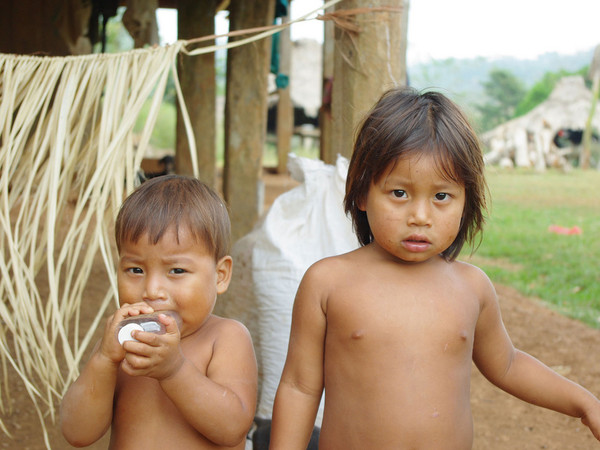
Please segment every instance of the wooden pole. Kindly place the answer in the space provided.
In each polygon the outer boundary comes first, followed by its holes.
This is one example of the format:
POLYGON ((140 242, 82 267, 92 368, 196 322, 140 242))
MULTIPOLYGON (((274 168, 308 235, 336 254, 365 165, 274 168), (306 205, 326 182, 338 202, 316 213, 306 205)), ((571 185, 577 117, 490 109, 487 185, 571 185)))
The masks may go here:
MULTIPOLYGON (((225 111, 225 155, 223 192, 230 209, 232 224, 232 236, 234 241, 250 232, 263 208, 264 188, 261 177, 263 151, 266 133, 267 97, 270 49, 271 39, 263 39, 250 44, 228 50, 227 71, 227 87, 225 111)), ((256 1, 252 0, 237 0, 230 3, 230 30, 237 30, 273 24, 275 0, 256 1)))
MULTIPOLYGON (((276 128, 278 161, 277 168, 277 173, 287 173, 287 168, 288 155, 291 150, 291 144, 294 128, 293 106, 291 98, 291 87, 288 83, 286 87, 278 88, 277 121, 277 130, 276 128)), ((284 75, 287 75, 289 81, 291 78, 291 59, 292 45, 290 37, 290 28, 288 27, 279 33, 279 72, 284 75)), ((287 22, 289 15, 282 19, 287 22)))
POLYGON ((335 41, 333 95, 332 113, 333 117, 333 141, 336 147, 334 151, 347 157, 351 156, 355 130, 356 126, 385 90, 395 86, 402 86, 406 84, 406 50, 409 0, 346 0, 336 5, 336 9, 372 8, 371 12, 356 15, 356 23, 361 30, 356 36, 337 27, 335 31, 335 41), (396 11, 372 11, 379 7, 391 7, 396 11))
POLYGON ((592 129, 592 123, 596 110, 597 102, 600 89, 600 44, 595 49, 595 50, 592 62, 589 69, 589 76, 592 80, 592 98, 590 110, 585 126, 582 142, 583 143, 580 161, 580 167, 583 169, 588 169, 590 164, 592 129))
MULTIPOLYGON (((334 71, 334 24, 330 21, 324 21, 324 36, 322 52, 323 69, 322 82, 322 99, 319 117, 320 139, 320 157, 326 164, 335 164, 336 154, 333 143, 332 134, 333 121, 332 118, 332 90, 334 71)), ((334 7, 330 7, 324 12, 329 13, 334 11, 334 7)))
MULTIPOLYGON (((187 56, 183 54, 179 55, 178 70, 182 91, 190 118, 196 142, 199 171, 199 178, 209 185, 215 187, 216 173, 216 90, 215 57, 214 51, 203 55, 187 56)), ((178 0, 178 39, 188 39, 215 34, 214 20, 217 0, 205 0, 201 2, 194 0, 178 0)), ((178 108, 175 164, 177 174, 193 175, 190 152, 184 124, 180 110, 178 108)), ((214 45, 214 40, 203 41, 199 46, 214 45)))

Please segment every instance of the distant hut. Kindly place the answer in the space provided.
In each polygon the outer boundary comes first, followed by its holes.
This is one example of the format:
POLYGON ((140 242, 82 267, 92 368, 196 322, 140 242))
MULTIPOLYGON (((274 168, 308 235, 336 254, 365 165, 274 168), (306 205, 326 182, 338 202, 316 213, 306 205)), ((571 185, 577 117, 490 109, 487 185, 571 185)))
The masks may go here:
MULTIPOLYGON (((564 169, 570 167, 567 159, 571 157, 578 158, 579 145, 575 145, 564 148, 558 147, 556 136, 562 130, 573 130, 578 132, 584 129, 589 116, 592 102, 592 92, 586 88, 583 77, 579 76, 569 76, 561 79, 556 86, 547 100, 539 105, 527 114, 507 122, 483 134, 482 141, 491 150, 486 155, 487 162, 491 164, 512 165, 519 167, 533 167, 539 170, 543 170, 547 167, 560 167, 564 169)), ((596 113, 592 120, 592 127, 596 130, 600 130, 600 114, 596 113)))

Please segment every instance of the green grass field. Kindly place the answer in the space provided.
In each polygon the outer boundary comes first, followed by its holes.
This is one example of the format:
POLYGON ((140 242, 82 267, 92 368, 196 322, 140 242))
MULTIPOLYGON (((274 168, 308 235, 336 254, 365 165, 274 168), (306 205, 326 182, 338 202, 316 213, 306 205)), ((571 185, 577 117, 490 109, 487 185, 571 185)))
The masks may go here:
POLYGON ((552 171, 541 174, 525 171, 506 171, 490 168, 488 172, 488 180, 491 196, 489 216, 481 245, 471 260, 486 271, 493 281, 515 287, 524 294, 540 298, 561 313, 580 320, 596 328, 600 328, 600 212, 600 172, 595 170, 584 171, 574 170, 568 174, 552 171), (582 229, 581 235, 560 235, 548 231, 551 224, 569 228, 576 226, 582 229))

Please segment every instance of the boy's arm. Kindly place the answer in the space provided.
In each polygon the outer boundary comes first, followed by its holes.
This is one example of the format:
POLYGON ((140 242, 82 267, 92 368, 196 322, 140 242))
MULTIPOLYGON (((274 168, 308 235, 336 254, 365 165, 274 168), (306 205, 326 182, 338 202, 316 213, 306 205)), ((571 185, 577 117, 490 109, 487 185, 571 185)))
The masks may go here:
POLYGON ((327 271, 323 269, 323 264, 317 263, 318 270, 313 267, 309 268, 299 287, 294 304, 290 337, 287 357, 280 383, 275 398, 270 443, 270 449, 306 449, 312 432, 324 385, 323 372, 326 323, 323 296, 323 285, 319 278, 326 276, 327 271))
POLYGON ((60 415, 61 430, 66 440, 72 445, 78 447, 89 445, 102 437, 111 425, 112 417, 114 393, 117 379, 118 365, 103 356, 99 350, 99 345, 97 345, 90 359, 81 372, 80 376, 68 389, 61 402, 60 415))
POLYGON ((74 446, 84 446, 89 445, 101 438, 111 425, 112 419, 115 390, 119 366, 124 357, 125 353, 116 336, 116 328, 119 322, 130 315, 153 312, 151 307, 141 304, 124 305, 107 320, 103 337, 96 345, 89 360, 84 367, 76 381, 69 388, 62 399, 60 409, 60 418, 61 430, 66 440, 74 446))
POLYGON ((473 354, 473 360, 483 375, 495 385, 512 395, 526 402, 553 410, 574 417, 579 417, 591 430, 596 438, 600 440, 600 403, 597 398, 584 388, 560 375, 530 355, 515 348, 512 343, 504 327, 495 291, 489 280, 485 276, 480 316, 476 327, 473 354))
POLYGON ((196 430, 213 443, 224 446, 235 446, 244 440, 251 426, 255 413, 257 390, 257 371, 256 360, 252 343, 248 330, 241 323, 231 320, 224 320, 221 325, 222 329, 214 346, 212 358, 205 372, 200 370, 190 359, 184 357, 182 365, 172 375, 159 380, 161 387, 185 418, 196 430))

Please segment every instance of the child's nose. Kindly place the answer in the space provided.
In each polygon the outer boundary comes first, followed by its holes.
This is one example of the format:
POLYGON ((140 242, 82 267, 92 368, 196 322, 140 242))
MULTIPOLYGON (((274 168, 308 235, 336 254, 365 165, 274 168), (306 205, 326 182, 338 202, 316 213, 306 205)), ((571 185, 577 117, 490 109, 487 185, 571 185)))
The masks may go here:
POLYGON ((410 211, 408 223, 413 226, 430 226, 431 222, 430 205, 428 201, 424 200, 414 200, 412 203, 412 207, 410 211))
POLYGON ((166 299, 167 293, 164 285, 160 278, 156 276, 149 276, 146 281, 145 288, 144 296, 144 300, 159 300, 166 299))

